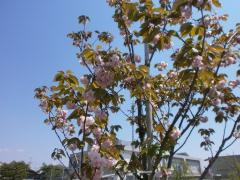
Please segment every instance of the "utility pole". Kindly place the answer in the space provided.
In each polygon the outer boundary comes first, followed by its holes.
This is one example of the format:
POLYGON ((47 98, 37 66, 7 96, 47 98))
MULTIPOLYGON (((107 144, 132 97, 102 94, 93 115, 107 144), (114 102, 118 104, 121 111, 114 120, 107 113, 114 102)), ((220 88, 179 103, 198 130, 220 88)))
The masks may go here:
MULTIPOLYGON (((135 111, 134 104, 133 102, 131 108, 130 114, 131 112, 131 122, 130 122, 132 126, 132 143, 134 140, 134 132, 135 134, 134 129, 134 115, 135 111)), ((134 153, 134 145, 132 145, 132 153, 134 153)))
POLYGON ((62 180, 64 180, 64 168, 63 166, 62 176, 62 180))
POLYGON ((51 168, 50 175, 50 180, 52 180, 52 172, 53 168, 51 168))
MULTIPOLYGON (((149 98, 150 99, 146 100, 146 121, 147 135, 148 149, 150 145, 151 146, 153 139, 153 116, 152 110, 151 99, 149 98)), ((149 47, 146 43, 144 46, 145 58, 145 64, 149 69, 150 72, 150 66, 149 51, 149 47)), ((151 157, 148 156, 147 159, 147 170, 150 171, 152 170, 152 161, 151 157)), ((150 73, 149 71, 149 75, 150 77, 150 73)))

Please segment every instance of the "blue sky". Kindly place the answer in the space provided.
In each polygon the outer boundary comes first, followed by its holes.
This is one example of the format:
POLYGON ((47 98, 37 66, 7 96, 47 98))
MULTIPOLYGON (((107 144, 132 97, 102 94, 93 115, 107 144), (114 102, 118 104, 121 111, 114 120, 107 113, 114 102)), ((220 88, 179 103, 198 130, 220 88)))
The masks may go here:
MULTIPOLYGON (((0 35, 0 80, 1 84, 0 89, 0 161, 23 160, 29 162, 31 161, 34 168, 38 167, 43 162, 52 163, 50 155, 54 147, 58 145, 57 139, 47 126, 43 125, 44 114, 39 110, 37 101, 33 97, 35 88, 42 85, 51 85, 54 74, 59 70, 64 70, 71 69, 78 74, 83 72, 75 56, 76 50, 71 44, 71 40, 66 37, 67 33, 80 29, 76 19, 80 14, 85 14, 91 17, 91 21, 90 28, 99 30, 112 32, 116 38, 115 44, 119 46, 121 41, 118 36, 118 30, 111 17, 113 10, 106 5, 105 0, 23 0, 0 0, 0 20, 1 24, 0 35)), ((239 10, 240 4, 240 0, 229 0, 223 2, 224 8, 222 12, 230 14, 229 27, 233 26, 236 22, 240 22, 240 15, 239 10)), ((198 150, 199 144, 193 140, 184 149, 192 155, 202 157, 206 153, 198 150)), ((238 142, 224 154, 238 153, 240 143, 238 142)), ((129 136, 127 130, 120 136, 125 139, 129 136)))

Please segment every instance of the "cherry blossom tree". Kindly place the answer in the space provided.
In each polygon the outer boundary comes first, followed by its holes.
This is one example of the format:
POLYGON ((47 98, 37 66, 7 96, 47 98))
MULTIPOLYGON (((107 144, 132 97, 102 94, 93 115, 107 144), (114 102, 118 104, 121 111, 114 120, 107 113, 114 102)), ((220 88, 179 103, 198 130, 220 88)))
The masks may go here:
POLYGON ((216 14, 217 9, 222 7, 218 0, 161 0, 157 1, 147 0, 108 0, 109 7, 114 8, 113 18, 119 29, 125 51, 111 45, 115 37, 109 32, 89 31, 87 25, 90 21, 89 17, 83 15, 79 17, 79 22, 82 26, 81 30, 67 35, 73 40, 73 44, 78 50, 77 57, 81 65, 89 72, 78 79, 71 71, 59 71, 54 78, 55 84, 49 88, 45 87, 37 88, 35 97, 40 100, 40 107, 47 116, 45 123, 51 126, 62 145, 62 149, 56 149, 51 156, 60 161, 62 157, 67 157, 73 165, 70 155, 80 152, 81 158, 76 160, 79 168, 74 168, 74 175, 79 179, 100 179, 104 170, 108 169, 114 171, 122 180, 129 171, 138 179, 151 179, 156 178, 167 179, 171 172, 173 156, 182 149, 192 135, 194 131, 198 131, 202 141, 199 147, 210 152, 208 163, 199 179, 207 176, 210 168, 220 154, 240 138, 240 119, 239 112, 240 108, 238 90, 240 82, 238 78, 240 72, 237 68, 239 61, 240 27, 238 23, 232 30, 227 30, 222 26, 227 22, 228 16, 216 14), (137 127, 135 133, 138 137, 131 143, 139 152, 133 153, 130 161, 126 161, 122 155, 125 146, 118 143, 118 131, 122 126, 109 124, 111 118, 120 113, 126 115, 126 120, 137 127), (213 142, 212 135, 219 129, 215 128, 217 124, 222 125, 222 142, 213 142), (124 104, 133 102, 131 114, 123 110, 124 104), (135 51, 137 46, 144 46, 144 56, 140 57, 140 52, 135 51), (160 60, 159 56, 164 54, 165 61, 160 60), (130 93, 130 100, 125 96, 126 92, 130 93), (87 146, 92 148, 84 155, 87 146), (167 166, 160 162, 167 160, 167 166), (140 173, 144 171, 148 173, 140 173))

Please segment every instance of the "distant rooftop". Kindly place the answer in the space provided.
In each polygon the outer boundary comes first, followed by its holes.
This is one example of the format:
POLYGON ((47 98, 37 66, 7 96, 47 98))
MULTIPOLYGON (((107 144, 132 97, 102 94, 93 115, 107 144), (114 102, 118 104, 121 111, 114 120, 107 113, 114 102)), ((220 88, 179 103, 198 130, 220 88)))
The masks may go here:
POLYGON ((231 173, 239 168, 240 164, 240 155, 228 155, 224 156, 219 156, 219 157, 214 163, 211 169, 212 169, 213 174, 220 174, 224 177, 226 177, 231 173))
POLYGON ((188 156, 189 156, 189 154, 185 152, 181 152, 183 153, 177 153, 177 155, 188 156))

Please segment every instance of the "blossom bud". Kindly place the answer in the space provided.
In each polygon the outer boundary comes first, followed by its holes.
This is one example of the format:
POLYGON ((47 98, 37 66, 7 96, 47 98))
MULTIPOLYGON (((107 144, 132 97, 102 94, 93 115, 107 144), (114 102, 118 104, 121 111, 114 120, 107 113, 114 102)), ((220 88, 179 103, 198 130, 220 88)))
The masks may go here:
POLYGON ((138 55, 134 55, 134 60, 136 63, 140 63, 141 61, 141 57, 138 55))
POLYGON ((165 62, 163 61, 157 64, 156 65, 157 69, 160 71, 161 71, 167 67, 169 65, 165 62))
POLYGON ((200 116, 199 119, 200 122, 205 123, 208 121, 208 117, 206 116, 202 117, 204 116, 200 116))
POLYGON ((212 100, 213 105, 217 106, 218 105, 221 103, 221 99, 217 98, 212 100))

